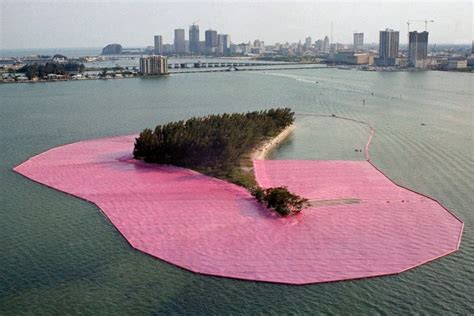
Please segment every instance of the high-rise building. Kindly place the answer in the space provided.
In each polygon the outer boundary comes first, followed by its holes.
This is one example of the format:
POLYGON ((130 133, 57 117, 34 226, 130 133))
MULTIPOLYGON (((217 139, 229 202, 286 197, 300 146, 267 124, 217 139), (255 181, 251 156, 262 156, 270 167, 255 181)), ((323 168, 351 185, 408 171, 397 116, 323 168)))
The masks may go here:
POLYGON ((426 66, 427 55, 428 47, 428 32, 426 31, 418 33, 417 31, 412 31, 414 32, 409 32, 409 40, 408 61, 408 65, 412 67, 421 68, 425 68, 426 66))
POLYGON ((154 38, 154 53, 159 55, 163 54, 163 49, 162 36, 160 35, 155 35, 154 38))
POLYGON ((207 53, 211 54, 216 52, 218 44, 218 42, 217 31, 215 31, 210 29, 205 31, 205 47, 206 53, 207 53))
POLYGON ((218 53, 222 55, 226 55, 229 53, 230 43, 230 36, 227 34, 218 34, 218 53))
POLYGON ((306 37, 305 40, 305 45, 304 43, 305 49, 309 49, 311 47, 312 43, 312 38, 310 37, 306 37))
POLYGON ((174 45, 172 44, 163 44, 163 54, 173 54, 174 52, 174 45))
POLYGON ((175 29, 174 32, 174 49, 176 53, 181 54, 186 52, 185 29, 175 29))
POLYGON ((362 48, 364 44, 364 33, 354 33, 353 36, 353 46, 354 50, 357 50, 362 48))
POLYGON ((168 70, 167 57, 154 55, 152 56, 144 57, 140 58, 139 63, 139 65, 140 73, 144 75, 164 75, 168 74, 168 70))
POLYGON ((330 46, 329 37, 327 36, 326 35, 323 41, 323 44, 322 51, 327 52, 329 52, 330 46))
POLYGON ((386 31, 380 31, 379 46, 379 56, 377 60, 377 65, 382 66, 392 66, 396 65, 399 49, 399 32, 389 29, 384 30, 386 31))
POLYGON ((319 52, 323 51, 323 49, 324 43, 322 39, 318 39, 317 41, 316 39, 315 46, 315 50, 319 52))
POLYGON ((200 47, 199 30, 199 26, 194 24, 189 27, 189 48, 190 52, 195 53, 200 53, 200 47))

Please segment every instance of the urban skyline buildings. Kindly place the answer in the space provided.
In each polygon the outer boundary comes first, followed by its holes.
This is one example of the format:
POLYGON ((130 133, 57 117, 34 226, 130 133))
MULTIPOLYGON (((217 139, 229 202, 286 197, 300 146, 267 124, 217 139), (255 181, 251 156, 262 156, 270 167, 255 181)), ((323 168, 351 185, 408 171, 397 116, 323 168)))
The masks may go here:
POLYGON ((168 66, 167 57, 163 56, 158 56, 152 55, 154 56, 141 57, 139 61, 139 70, 141 74, 146 75, 164 75, 168 74, 168 66))
POLYGON ((428 31, 421 32, 413 31, 409 33, 409 37, 408 60, 408 65, 412 67, 419 68, 426 68, 426 63, 428 48, 428 31))
POLYGON ((329 37, 327 36, 325 36, 323 42, 323 44, 322 51, 327 52, 328 52, 330 48, 330 44, 329 37))
POLYGON ((201 49, 200 39, 199 30, 199 26, 193 23, 189 28, 189 48, 191 53, 200 53, 201 49))
POLYGON ((230 48, 230 36, 226 34, 218 34, 218 54, 223 55, 228 53, 230 48))
POLYGON ((392 66, 396 65, 398 55, 399 51, 399 31, 395 31, 388 28, 383 31, 380 31, 379 48, 379 56, 377 62, 378 65, 383 66, 392 66))
POLYGON ((186 40, 184 29, 175 29, 174 45, 164 44, 162 36, 154 35, 154 47, 150 48, 154 54, 165 55, 203 54, 217 56, 242 55, 258 55, 268 57, 280 55, 285 56, 291 55, 321 57, 338 62, 355 61, 363 63, 368 55, 376 65, 385 67, 402 66, 421 68, 430 65, 426 63, 428 56, 428 32, 410 32, 409 46, 403 49, 399 55, 399 48, 400 32, 388 28, 379 32, 378 53, 373 44, 365 45, 364 40, 364 32, 353 32, 353 45, 331 42, 329 35, 314 41, 311 36, 304 37, 304 41, 289 43, 276 43, 272 45, 265 45, 263 41, 257 39, 246 43, 231 43, 229 34, 222 34, 212 29, 207 29, 201 42, 199 25, 193 23, 189 28, 189 40, 186 40), (341 56, 334 56, 340 52, 341 56), (319 56, 316 54, 324 54, 319 56))
POLYGON ((217 31, 209 29, 205 31, 205 52, 209 54, 215 53, 218 45, 218 40, 217 31))
POLYGON ((364 43, 364 33, 354 33, 353 36, 353 48, 356 50, 360 49, 363 47, 364 43))
POLYGON ((163 54, 163 43, 162 36, 160 35, 155 35, 154 38, 154 53, 159 55, 163 54))
POLYGON ((175 52, 179 54, 186 53, 186 47, 185 34, 185 30, 183 29, 175 29, 174 32, 174 48, 175 52))

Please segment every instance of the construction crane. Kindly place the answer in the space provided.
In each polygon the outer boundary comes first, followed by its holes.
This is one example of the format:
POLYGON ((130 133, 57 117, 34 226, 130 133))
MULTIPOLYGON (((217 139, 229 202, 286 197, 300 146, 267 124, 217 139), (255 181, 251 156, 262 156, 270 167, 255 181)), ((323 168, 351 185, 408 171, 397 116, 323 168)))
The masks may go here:
MULTIPOLYGON (((413 22, 417 22, 417 23, 421 22, 425 24, 425 32, 427 32, 427 27, 428 23, 432 23, 435 21, 433 20, 429 20, 425 19, 427 20, 408 20, 407 23, 408 34, 407 32, 408 38, 408 44, 410 41, 410 23, 413 22)), ((423 59, 423 68, 425 68, 425 59, 423 59)))
POLYGON ((408 33, 410 32, 410 23, 413 22, 423 22, 425 25, 425 31, 427 31, 427 25, 428 23, 432 23, 435 21, 433 20, 409 20, 407 21, 408 33))

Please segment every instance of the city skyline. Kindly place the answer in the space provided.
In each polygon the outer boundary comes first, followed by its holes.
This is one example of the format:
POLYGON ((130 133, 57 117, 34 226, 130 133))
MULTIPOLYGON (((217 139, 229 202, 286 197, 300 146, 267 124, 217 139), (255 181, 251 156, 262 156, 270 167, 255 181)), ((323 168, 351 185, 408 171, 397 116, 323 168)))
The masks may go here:
MULTIPOLYGON (((314 40, 327 36, 332 37, 332 42, 353 43, 353 33, 364 33, 364 44, 377 43, 379 31, 390 28, 400 32, 400 44, 406 44, 408 40, 406 21, 414 19, 432 19, 436 22, 429 24, 430 43, 441 43, 466 44, 471 43, 472 4, 468 2, 419 2, 415 3, 399 2, 329 3, 325 2, 309 3, 206 3, 159 3, 147 1, 135 3, 116 1, 108 3, 84 3, 49 1, 37 2, 0 0, 0 12, 2 23, 0 33, 1 48, 8 49, 25 48, 82 47, 99 47, 109 43, 116 42, 129 47, 153 46, 153 35, 162 35, 162 43, 173 43, 175 29, 183 29, 188 41, 188 27, 194 23, 200 26, 202 42, 206 30, 210 29, 230 35, 233 43, 249 42, 258 39, 268 44, 303 41, 309 36, 314 40), (50 16, 47 12, 54 12, 57 16, 53 22, 45 21, 44 16, 50 16), (78 10, 85 10, 87 14, 77 15, 78 10), (367 11, 377 14, 367 17, 367 11), (70 18, 72 10, 75 12, 74 19, 70 18), (187 10, 176 11, 186 5, 187 10), (142 10, 144 6, 148 6, 148 10, 142 10)), ((410 31, 424 31, 424 23, 411 23, 410 31)))

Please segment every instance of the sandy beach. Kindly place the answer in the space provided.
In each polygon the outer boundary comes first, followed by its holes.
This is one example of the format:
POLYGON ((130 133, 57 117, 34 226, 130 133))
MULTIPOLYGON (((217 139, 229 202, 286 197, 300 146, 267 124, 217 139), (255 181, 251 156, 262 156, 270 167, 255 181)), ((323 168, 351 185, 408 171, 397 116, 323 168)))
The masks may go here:
POLYGON ((283 141, 295 130, 296 126, 297 125, 293 124, 284 129, 282 132, 275 137, 265 141, 253 151, 250 158, 253 160, 257 159, 261 160, 265 159, 270 152, 281 144, 282 140, 283 141))

